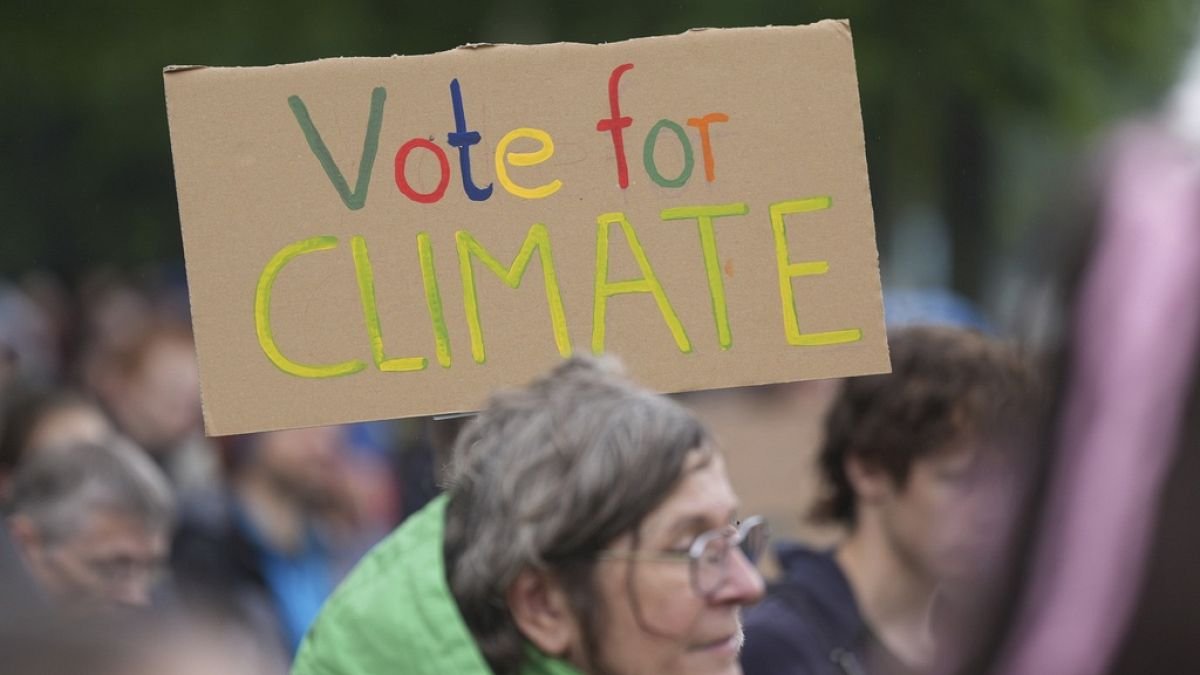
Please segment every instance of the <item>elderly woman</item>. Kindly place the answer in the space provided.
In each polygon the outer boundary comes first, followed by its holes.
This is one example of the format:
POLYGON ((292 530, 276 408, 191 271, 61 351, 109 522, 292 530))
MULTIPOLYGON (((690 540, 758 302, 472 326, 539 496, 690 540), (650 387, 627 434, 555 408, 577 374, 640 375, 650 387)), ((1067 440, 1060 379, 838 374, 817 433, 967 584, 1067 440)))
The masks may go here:
POLYGON ((737 674, 742 636, 739 609, 760 599, 764 585, 752 562, 766 541, 760 518, 737 521, 737 500, 705 429, 680 405, 627 383, 602 362, 575 358, 524 389, 500 393, 462 433, 454 450, 446 494, 418 513, 368 555, 327 604, 302 646, 293 670, 295 675, 404 674, 453 675, 540 675, 737 674))

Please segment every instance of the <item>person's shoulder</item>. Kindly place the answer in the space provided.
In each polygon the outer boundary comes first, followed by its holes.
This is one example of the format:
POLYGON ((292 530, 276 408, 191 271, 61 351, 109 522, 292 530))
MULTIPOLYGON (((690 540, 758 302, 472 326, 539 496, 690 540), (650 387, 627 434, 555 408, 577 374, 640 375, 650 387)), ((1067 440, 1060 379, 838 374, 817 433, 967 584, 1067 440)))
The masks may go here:
POLYGON ((744 622, 745 639, 744 654, 757 658, 761 657, 777 663, 783 663, 799 660, 807 661, 827 651, 827 645, 830 641, 824 636, 824 618, 818 606, 805 600, 777 594, 778 585, 774 585, 762 601, 746 611, 744 622))
POLYGON ((440 566, 440 538, 422 522, 430 514, 418 514, 408 520, 378 543, 363 557, 325 603, 314 629, 323 623, 342 622, 362 623, 369 626, 385 626, 404 618, 405 609, 414 598, 407 597, 420 590, 413 578, 440 566))
POLYGON ((828 652, 827 644, 816 630, 813 623, 798 615, 790 608, 776 598, 766 598, 748 613, 745 622, 745 639, 740 657, 744 675, 811 675, 823 672, 820 668, 828 652))
POLYGON ((373 548, 341 583, 327 600, 303 640, 292 667, 292 675, 325 675, 379 671, 384 672, 390 667, 394 645, 403 641, 405 634, 405 613, 411 610, 410 587, 403 579, 413 559, 402 565, 397 564, 415 544, 402 525, 373 548))
POLYGON ((783 575, 780 580, 770 585, 765 598, 745 613, 746 640, 742 660, 746 675, 826 673, 831 651, 855 642, 862 629, 862 622, 848 584, 831 554, 794 543, 784 543, 776 551, 783 575))
POLYGON ((481 675, 488 670, 464 623, 445 581, 442 554, 442 527, 446 500, 439 497, 373 548, 329 598, 302 643, 293 666, 292 675, 357 675, 369 673, 403 672, 412 675, 439 675, 446 673, 481 675))

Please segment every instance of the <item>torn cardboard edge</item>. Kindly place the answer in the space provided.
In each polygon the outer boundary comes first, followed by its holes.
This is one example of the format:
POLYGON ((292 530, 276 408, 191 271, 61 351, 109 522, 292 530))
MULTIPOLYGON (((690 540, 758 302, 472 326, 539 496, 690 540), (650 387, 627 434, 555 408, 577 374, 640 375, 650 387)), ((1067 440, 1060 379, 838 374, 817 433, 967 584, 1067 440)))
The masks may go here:
POLYGON ((394 54, 387 56, 342 56, 313 59, 305 61, 255 66, 170 65, 164 66, 163 71, 164 75, 203 69, 216 68, 239 70, 247 70, 352 59, 390 59, 421 58, 463 51, 481 51, 495 48, 559 46, 574 46, 591 47, 626 44, 646 40, 656 40, 685 37, 695 33, 718 30, 722 31, 751 32, 813 27, 821 27, 832 24, 838 26, 840 32, 848 38, 850 37, 850 19, 824 19, 819 21, 799 26, 778 26, 771 24, 753 27, 694 27, 673 35, 636 37, 614 42, 603 42, 591 43, 567 41, 529 44, 512 43, 470 42, 445 50, 422 54, 394 54))

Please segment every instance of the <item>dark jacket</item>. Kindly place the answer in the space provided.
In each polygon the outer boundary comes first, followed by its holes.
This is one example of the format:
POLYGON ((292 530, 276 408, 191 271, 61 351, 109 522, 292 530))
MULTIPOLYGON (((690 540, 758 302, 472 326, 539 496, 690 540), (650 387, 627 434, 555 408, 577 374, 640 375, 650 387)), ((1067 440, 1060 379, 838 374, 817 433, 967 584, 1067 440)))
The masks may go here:
POLYGON ((782 572, 780 581, 770 586, 765 600, 746 612, 745 623, 746 640, 741 658, 744 675, 874 675, 904 672, 874 637, 861 615, 850 585, 831 552, 819 552, 795 543, 781 543, 776 550, 782 572))
POLYGON ((277 648, 280 655, 288 653, 287 642, 257 551, 242 529, 236 526, 234 498, 227 491, 196 492, 182 503, 171 547, 171 564, 175 595, 187 605, 194 605, 240 623, 254 634, 257 643, 269 649, 277 648))

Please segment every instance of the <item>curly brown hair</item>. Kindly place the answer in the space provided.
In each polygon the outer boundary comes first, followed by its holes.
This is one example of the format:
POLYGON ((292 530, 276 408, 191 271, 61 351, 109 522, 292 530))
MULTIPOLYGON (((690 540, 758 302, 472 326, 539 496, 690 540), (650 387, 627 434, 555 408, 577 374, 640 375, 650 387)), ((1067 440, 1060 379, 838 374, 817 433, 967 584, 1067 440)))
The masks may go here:
POLYGON ((911 466, 917 460, 969 439, 988 439, 1009 448, 1019 435, 1033 430, 1041 396, 1032 364, 1013 346, 971 330, 940 326, 911 326, 891 332, 889 339, 893 373, 847 379, 825 419, 825 441, 818 458, 828 492, 811 513, 814 520, 838 522, 852 527, 856 521, 856 496, 845 469, 850 456, 885 471, 899 488, 905 486, 911 466))

